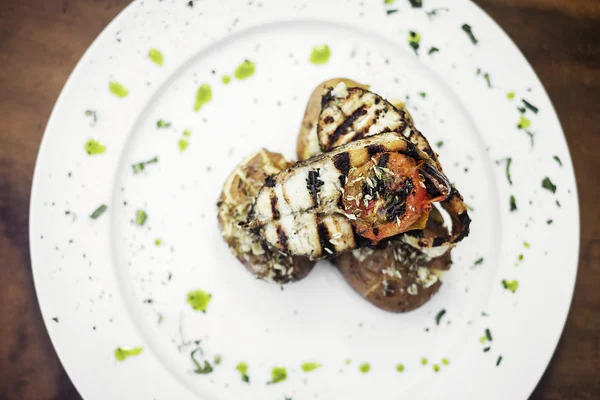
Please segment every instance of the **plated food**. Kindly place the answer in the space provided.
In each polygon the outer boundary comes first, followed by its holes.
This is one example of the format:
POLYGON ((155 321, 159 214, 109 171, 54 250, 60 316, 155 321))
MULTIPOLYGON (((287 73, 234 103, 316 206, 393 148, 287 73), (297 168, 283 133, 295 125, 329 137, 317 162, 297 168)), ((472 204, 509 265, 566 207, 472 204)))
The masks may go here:
POLYGON ((425 137, 415 128, 412 118, 400 102, 394 105, 355 81, 338 77, 318 85, 311 95, 297 141, 298 164, 288 161, 280 155, 263 149, 241 162, 227 180, 218 203, 218 217, 223 237, 236 257, 258 278, 281 283, 302 279, 310 272, 316 260, 329 258, 337 266, 348 283, 365 299, 381 309, 397 312, 410 311, 425 303, 441 287, 440 271, 447 270, 451 263, 450 249, 468 235, 470 220, 463 199, 444 174, 438 158, 425 137), (450 215, 451 231, 447 228, 437 204, 450 215))

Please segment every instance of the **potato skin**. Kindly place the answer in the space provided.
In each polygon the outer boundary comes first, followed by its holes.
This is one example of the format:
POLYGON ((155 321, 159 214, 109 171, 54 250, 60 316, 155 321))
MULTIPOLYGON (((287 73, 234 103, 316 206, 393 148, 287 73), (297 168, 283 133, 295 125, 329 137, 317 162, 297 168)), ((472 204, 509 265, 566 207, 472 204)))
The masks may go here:
POLYGON ((233 253, 238 259, 252 274, 261 279, 281 284, 302 279, 307 276, 314 266, 313 262, 304 257, 290 257, 270 248, 240 224, 246 222, 253 201, 268 176, 272 175, 292 166, 294 163, 286 160, 281 154, 275 153, 262 149, 248 157, 240 163, 236 167, 225 183, 217 204, 218 210, 218 220, 222 235, 233 253))

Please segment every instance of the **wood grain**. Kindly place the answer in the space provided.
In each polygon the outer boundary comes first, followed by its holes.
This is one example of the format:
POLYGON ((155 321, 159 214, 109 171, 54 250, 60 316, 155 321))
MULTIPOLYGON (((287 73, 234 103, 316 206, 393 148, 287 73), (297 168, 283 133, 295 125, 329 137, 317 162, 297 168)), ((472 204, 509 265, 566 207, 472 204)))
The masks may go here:
MULTIPOLYGON (((76 399, 80 397, 64 371, 50 342, 41 317, 33 285, 28 247, 28 220, 30 188, 35 159, 46 122, 57 96, 76 63, 93 40, 128 2, 124 0, 27 0, 3 0, 0 8, 0 224, 0 399, 76 399)), ((564 127, 576 170, 582 219, 579 272, 571 310, 564 333, 551 363, 533 395, 533 399, 600 399, 600 289, 600 207, 597 200, 600 196, 600 114, 597 109, 600 101, 600 0, 478 0, 478 4, 500 24, 517 44, 534 67, 551 97, 564 127)))

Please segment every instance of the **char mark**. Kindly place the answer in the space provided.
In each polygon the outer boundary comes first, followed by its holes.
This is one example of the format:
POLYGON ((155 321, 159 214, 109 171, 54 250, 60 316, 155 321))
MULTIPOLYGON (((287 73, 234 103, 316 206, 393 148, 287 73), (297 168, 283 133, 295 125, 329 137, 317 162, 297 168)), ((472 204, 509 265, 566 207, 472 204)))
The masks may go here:
POLYGON ((273 219, 278 220, 280 217, 280 213, 278 209, 278 199, 276 194, 272 193, 270 198, 271 212, 272 210, 273 219))
POLYGON ((377 165, 377 166, 381 168, 385 168, 387 165, 389 157, 389 153, 383 153, 379 159, 377 165))
POLYGON ((381 145, 377 144, 378 145, 371 145, 367 146, 367 150, 369 155, 369 157, 373 157, 374 155, 382 152, 385 151, 385 147, 381 145))
POLYGON ((334 120, 332 116, 328 116, 326 117, 325 117, 324 121, 326 124, 330 124, 330 123, 334 122, 334 120))
POLYGON ((435 237, 433 241, 433 246, 436 247, 437 247, 447 242, 448 240, 448 238, 442 237, 435 237))
POLYGON ((318 206, 318 194, 320 190, 320 187, 324 185, 323 181, 319 179, 319 169, 308 171, 308 176, 306 180, 307 184, 307 189, 310 191, 313 202, 313 206, 318 206))
POLYGON ((349 153, 345 152, 333 156, 333 160, 334 166, 345 176, 347 176, 349 172, 350 168, 350 158, 349 153))
POLYGON ((322 95, 321 102, 321 108, 325 108, 325 107, 333 98, 332 93, 331 95, 332 88, 328 88, 328 89, 325 94, 322 95))
POLYGON ((281 225, 277 226, 276 230, 281 248, 283 252, 287 252, 288 250, 288 239, 286 234, 282 227, 280 226, 281 225))
POLYGON ((466 226, 470 224, 471 220, 469 216, 467 211, 462 212, 464 213, 459 214, 458 218, 459 220, 459 224, 462 226, 466 226))
POLYGON ((330 235, 329 231, 327 227, 323 222, 319 222, 317 226, 317 230, 321 247, 323 250, 323 256, 332 256, 335 252, 335 248, 331 245, 330 240, 330 235))
POLYGON ((274 175, 270 175, 266 177, 265 182, 265 186, 270 187, 274 187, 275 185, 275 180, 273 176, 274 175))
POLYGON ((367 113, 365 106, 362 106, 353 113, 342 122, 335 130, 332 136, 332 144, 336 142, 339 137, 345 134, 350 126, 359 118, 367 113))

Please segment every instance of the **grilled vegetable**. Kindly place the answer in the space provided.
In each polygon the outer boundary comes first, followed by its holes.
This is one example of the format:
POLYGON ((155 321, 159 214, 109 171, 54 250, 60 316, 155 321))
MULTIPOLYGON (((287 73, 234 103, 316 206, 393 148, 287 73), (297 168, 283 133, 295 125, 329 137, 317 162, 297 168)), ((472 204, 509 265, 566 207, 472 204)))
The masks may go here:
POLYGON ((253 201, 268 176, 272 175, 292 166, 292 162, 285 160, 283 156, 263 149, 251 155, 240 163, 226 181, 218 203, 218 219, 222 235, 233 253, 248 270, 259 278, 269 281, 280 283, 302 279, 310 272, 314 264, 305 257, 293 257, 285 255, 270 248, 243 226, 247 219, 253 201))
POLYGON ((258 195, 251 211, 248 226, 254 230, 271 245, 287 254, 302 255, 314 259, 325 257, 356 247, 352 226, 354 226, 358 233, 376 242, 384 238, 403 232, 416 226, 423 226, 431 207, 430 202, 440 201, 448 197, 451 188, 447 178, 433 167, 431 159, 396 132, 389 132, 356 141, 305 161, 268 179, 258 195), (393 219, 381 218, 382 207, 393 203, 399 207, 392 213, 393 219), (403 195, 411 208, 402 210, 398 202, 403 195), (410 178, 412 187, 407 197, 407 183, 410 178), (357 207, 362 203, 371 211, 367 212, 357 207), (390 178, 383 178, 380 171, 390 174, 390 178), (391 203, 385 203, 387 197, 391 203))

